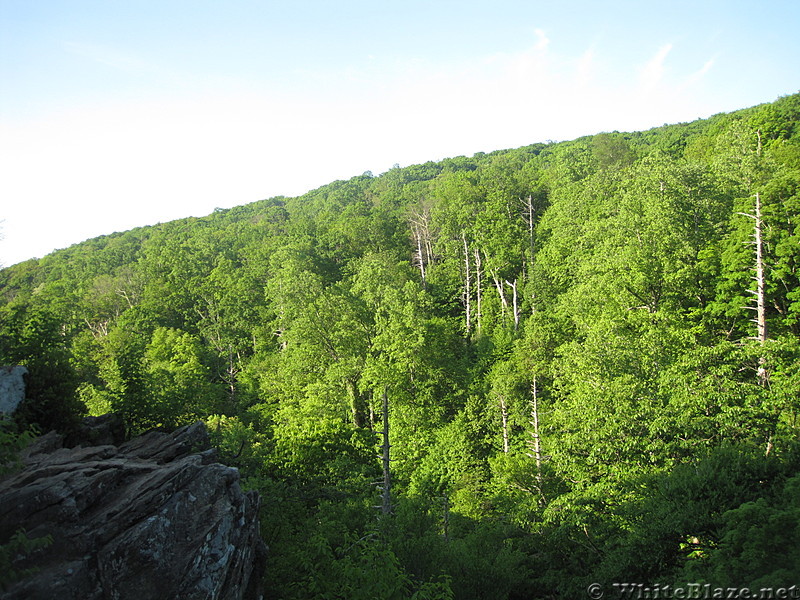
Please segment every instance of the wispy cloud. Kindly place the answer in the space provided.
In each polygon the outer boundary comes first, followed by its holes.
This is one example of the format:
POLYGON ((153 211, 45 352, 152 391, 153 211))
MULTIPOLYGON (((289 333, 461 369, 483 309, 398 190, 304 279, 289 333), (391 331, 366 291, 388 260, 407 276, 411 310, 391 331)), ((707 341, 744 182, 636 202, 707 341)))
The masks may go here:
POLYGON ((704 78, 711 69, 713 68, 716 61, 716 57, 713 57, 705 62, 703 66, 697 71, 693 73, 679 86, 678 91, 683 91, 687 88, 693 85, 704 78))
POLYGON ((640 90, 643 95, 649 95, 659 84, 663 78, 664 70, 664 66, 667 56, 673 48, 673 44, 669 43, 660 47, 656 54, 649 60, 640 73, 640 90))

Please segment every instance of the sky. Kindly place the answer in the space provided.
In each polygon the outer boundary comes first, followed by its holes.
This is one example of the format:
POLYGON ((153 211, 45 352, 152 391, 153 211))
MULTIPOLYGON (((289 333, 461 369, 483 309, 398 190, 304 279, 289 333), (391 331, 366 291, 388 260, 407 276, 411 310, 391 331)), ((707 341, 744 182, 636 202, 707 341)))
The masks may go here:
POLYGON ((0 265, 8 266, 93 237, 280 196, 297 196, 338 179, 451 157, 579 137, 605 131, 636 131, 749 107, 800 91, 800 0, 393 0, 0 0, 0 265))

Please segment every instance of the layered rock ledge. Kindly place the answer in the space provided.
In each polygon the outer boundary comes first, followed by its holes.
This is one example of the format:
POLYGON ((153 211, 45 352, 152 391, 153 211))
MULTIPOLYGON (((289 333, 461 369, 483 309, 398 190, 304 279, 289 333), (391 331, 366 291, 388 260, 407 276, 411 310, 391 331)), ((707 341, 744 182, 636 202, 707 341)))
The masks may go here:
POLYGON ((167 433, 153 431, 118 445, 114 442, 113 427, 89 427, 87 431, 94 444, 66 447, 63 437, 53 432, 41 437, 23 453, 23 468, 0 481, 0 543, 22 526, 30 538, 51 535, 53 544, 15 562, 15 569, 36 569, 35 573, 13 584, 1 597, 8 600, 174 599, 255 600, 260 597, 260 586, 267 550, 260 536, 258 519, 259 497, 255 492, 242 493, 237 470, 218 463, 202 422, 167 433))

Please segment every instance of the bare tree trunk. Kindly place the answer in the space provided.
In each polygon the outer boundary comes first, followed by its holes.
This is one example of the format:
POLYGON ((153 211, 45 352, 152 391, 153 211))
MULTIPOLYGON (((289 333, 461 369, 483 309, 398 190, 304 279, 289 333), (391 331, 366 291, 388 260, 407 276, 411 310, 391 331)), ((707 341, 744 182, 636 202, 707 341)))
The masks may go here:
POLYGON ((760 343, 765 343, 768 337, 766 318, 765 277, 763 251, 763 242, 762 235, 763 223, 761 217, 761 207, 760 194, 757 192, 755 196, 755 229, 754 234, 756 250, 756 278, 757 288, 756 292, 757 314, 757 336, 760 343))
MULTIPOLYGON (((753 234, 756 258, 755 273, 756 290, 750 290, 755 296, 756 307, 755 305, 756 316, 754 320, 757 330, 756 338, 762 347, 762 352, 758 362, 757 376, 759 384, 763 387, 769 386, 769 377, 764 347, 768 339, 768 331, 766 317, 766 294, 762 212, 760 192, 756 191, 755 196, 755 208, 754 215, 745 215, 754 219, 754 230, 753 234)), ((773 431, 769 433, 766 446, 765 455, 769 456, 773 448, 773 440, 774 426, 773 431)), ((756 131, 758 141, 757 150, 757 156, 761 157, 762 149, 762 141, 761 130, 756 131)))
MULTIPOLYGON (((763 251, 763 222, 761 216, 761 207, 760 192, 755 193, 755 211, 753 215, 746 213, 737 213, 754 219, 753 245, 755 246, 755 274, 756 290, 747 290, 755 296, 755 307, 747 307, 756 312, 756 318, 751 320, 756 324, 756 340, 762 345, 767 342, 768 334, 766 315, 765 269, 763 251)), ((767 385, 766 360, 763 355, 759 360, 758 376, 760 385, 767 385)))
MULTIPOLYGON (((769 374, 767 370, 767 363, 764 347, 768 339, 768 330, 766 318, 766 291, 763 234, 763 224, 761 212, 761 203, 760 192, 755 192, 755 211, 753 215, 746 213, 737 213, 754 219, 753 245, 755 246, 755 274, 756 290, 747 290, 755 296, 755 307, 751 306, 745 307, 756 312, 756 318, 751 320, 756 324, 756 339, 762 347, 762 352, 758 362, 757 376, 759 385, 766 388, 769 384, 769 374)), ((766 446, 765 455, 769 456, 774 447, 773 440, 774 426, 773 431, 769 433, 766 446)), ((759 155, 761 148, 761 141, 760 132, 758 132, 759 138, 759 155)))
POLYGON ((502 425, 503 447, 503 452, 507 454, 509 451, 508 419, 508 413, 504 395, 500 395, 498 396, 501 412, 502 425))
POLYGON ((92 334, 95 339, 99 339, 108 335, 108 331, 107 327, 110 320, 101 320, 96 323, 92 322, 85 318, 84 317, 84 321, 92 333, 92 334))
POLYGON ((492 278, 498 293, 499 298, 501 303, 501 318, 504 319, 506 311, 508 307, 508 303, 504 293, 504 289, 503 284, 496 276, 494 272, 492 272, 492 278))
POLYGON ((506 280, 505 282, 512 290, 512 305, 514 325, 514 330, 517 331, 519 327, 519 317, 520 317, 518 304, 517 283, 516 278, 513 283, 506 280))
MULTIPOLYGON (((757 339, 762 346, 766 343, 768 336, 766 317, 765 273, 763 251, 763 224, 761 216, 761 205, 760 194, 756 191, 755 198, 755 223, 754 238, 756 250, 756 311, 757 339)), ((763 353, 759 358, 759 364, 757 373, 759 384, 764 387, 768 386, 768 374, 766 366, 766 357, 763 353)), ((773 437, 770 432, 766 445, 765 456, 769 456, 773 448, 773 437)), ((759 151, 761 141, 759 136, 759 151)))
MULTIPOLYGON (((763 348, 768 339, 768 331, 766 317, 766 294, 763 237, 763 224, 761 212, 761 203, 760 192, 755 192, 755 209, 754 214, 742 213, 737 213, 754 219, 753 245, 755 246, 755 274, 756 290, 747 290, 755 296, 755 307, 749 306, 747 308, 756 312, 756 318, 751 320, 756 324, 756 339, 763 348)), ((759 385, 766 388, 769 383, 768 373, 766 367, 766 357, 763 352, 758 361, 757 374, 759 385)), ((768 437, 765 453, 768 457, 773 448, 772 433, 768 437)), ((759 136, 759 154, 760 152, 760 131, 759 136)))
POLYGON ((228 386, 228 399, 231 409, 235 408, 236 398, 236 391, 237 377, 239 370, 237 361, 241 361, 241 356, 238 351, 234 354, 233 346, 229 343, 228 348, 228 363, 225 378, 224 378, 228 386))
POLYGON ((481 329, 482 307, 482 283, 481 258, 479 250, 475 248, 476 290, 476 299, 477 303, 476 320, 476 330, 480 333, 481 329))
POLYGON ((467 334, 471 333, 471 275, 469 250, 465 234, 462 233, 462 238, 464 247, 465 267, 465 294, 466 326, 467 334))
POLYGON ((124 299, 127 303, 130 309, 134 307, 134 303, 129 295, 126 290, 122 289, 119 289, 115 292, 124 299))
POLYGON ((529 261, 532 266, 534 258, 534 233, 535 213, 532 195, 529 195, 524 203, 525 211, 525 221, 528 227, 529 241, 529 261))
POLYGON ((415 262, 420 270, 423 286, 426 282, 426 274, 427 266, 433 261, 432 238, 430 223, 430 206, 423 201, 420 206, 412 212, 410 219, 412 233, 416 244, 415 262))
MULTIPOLYGON (((532 195, 531 193, 523 203, 525 212, 523 217, 528 228, 528 249, 527 266, 524 272, 528 282, 532 281, 535 258, 535 226, 536 212, 532 195)), ((535 312, 535 304, 532 296, 531 307, 532 312, 535 312)))
POLYGON ((424 285, 426 283, 425 258, 423 251, 422 240, 420 232, 415 232, 415 234, 417 245, 417 255, 416 257, 421 274, 421 278, 424 285))

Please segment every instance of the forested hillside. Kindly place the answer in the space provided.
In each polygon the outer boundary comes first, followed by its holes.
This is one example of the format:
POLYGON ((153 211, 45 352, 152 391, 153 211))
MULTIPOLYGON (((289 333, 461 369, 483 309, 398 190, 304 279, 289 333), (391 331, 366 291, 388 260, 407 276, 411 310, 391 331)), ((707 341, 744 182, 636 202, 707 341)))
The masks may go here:
POLYGON ((80 415, 119 411, 132 432, 205 420, 226 457, 263 496, 262 533, 270 549, 266 584, 269 598, 516 598, 584 598, 589 583, 639 582, 781 587, 800 583, 800 368, 800 94, 734 113, 638 133, 611 133, 406 167, 332 183, 298 198, 275 198, 208 215, 109 235, 0 271, 0 364, 27 364, 31 374, 25 422, 67 430, 80 415))

